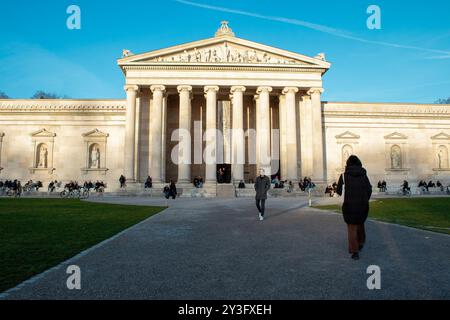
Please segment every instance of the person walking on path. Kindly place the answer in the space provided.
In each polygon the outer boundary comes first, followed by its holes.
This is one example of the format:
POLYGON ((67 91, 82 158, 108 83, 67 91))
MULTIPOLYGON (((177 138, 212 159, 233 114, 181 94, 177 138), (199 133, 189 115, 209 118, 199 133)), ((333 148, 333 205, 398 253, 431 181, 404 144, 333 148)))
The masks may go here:
POLYGON ((256 193, 255 197, 256 201, 256 206, 259 212, 259 217, 260 221, 264 220, 265 202, 267 198, 267 192, 270 188, 271 182, 268 176, 265 175, 265 171, 261 167, 260 171, 260 175, 257 177, 254 185, 256 193))
POLYGON ((369 202, 372 192, 372 187, 368 178, 366 170, 362 166, 360 159, 356 155, 352 155, 347 159, 345 171, 339 178, 337 189, 337 193, 341 196, 344 190, 344 200, 342 210, 345 223, 346 221, 348 232, 349 252, 352 256, 350 257, 355 260, 359 259, 359 252, 364 246, 366 237, 364 223, 367 218, 369 210, 369 202))
POLYGON ((119 178, 120 188, 122 189, 126 187, 126 179, 124 175, 121 175, 119 178))

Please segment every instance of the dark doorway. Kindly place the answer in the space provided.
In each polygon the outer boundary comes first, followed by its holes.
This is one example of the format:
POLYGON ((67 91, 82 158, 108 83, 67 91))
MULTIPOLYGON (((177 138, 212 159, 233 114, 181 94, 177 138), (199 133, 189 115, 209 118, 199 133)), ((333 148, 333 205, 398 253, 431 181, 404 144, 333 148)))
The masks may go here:
POLYGON ((218 164, 217 167, 217 182, 220 183, 231 183, 231 164, 218 164))

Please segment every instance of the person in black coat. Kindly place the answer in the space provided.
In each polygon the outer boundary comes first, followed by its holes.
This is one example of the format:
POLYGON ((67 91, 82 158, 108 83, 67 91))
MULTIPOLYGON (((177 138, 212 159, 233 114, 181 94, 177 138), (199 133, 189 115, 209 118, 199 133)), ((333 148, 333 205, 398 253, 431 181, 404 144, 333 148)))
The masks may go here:
POLYGON ((337 189, 337 194, 342 195, 343 188, 345 188, 344 200, 342 208, 343 216, 348 228, 349 253, 352 254, 352 259, 359 259, 359 252, 363 247, 366 239, 364 223, 368 217, 369 207, 369 202, 372 192, 372 187, 368 178, 367 173, 358 157, 352 155, 347 159, 345 171, 339 178, 337 189))
POLYGON ((173 198, 171 199, 175 199, 177 195, 177 189, 175 184, 172 179, 171 181, 170 179, 169 192, 169 196, 173 198))
POLYGON ((260 174, 256 179, 254 186, 256 193, 255 195, 256 205, 257 208, 259 213, 259 217, 260 221, 264 220, 265 204, 265 202, 267 198, 267 193, 270 188, 271 184, 270 178, 269 177, 265 175, 265 171, 262 167, 260 170, 260 174))

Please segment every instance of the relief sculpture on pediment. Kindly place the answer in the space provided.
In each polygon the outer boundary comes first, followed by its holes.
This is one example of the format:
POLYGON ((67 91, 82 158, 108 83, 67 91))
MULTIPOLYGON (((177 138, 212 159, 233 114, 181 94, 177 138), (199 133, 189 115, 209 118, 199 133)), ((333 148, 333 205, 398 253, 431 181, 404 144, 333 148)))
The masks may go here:
POLYGON ((226 42, 219 46, 209 47, 201 49, 195 48, 192 50, 185 50, 181 53, 168 56, 160 56, 153 58, 153 62, 175 62, 198 63, 253 63, 276 64, 296 64, 296 60, 272 56, 265 52, 252 49, 246 49, 231 47, 226 42))

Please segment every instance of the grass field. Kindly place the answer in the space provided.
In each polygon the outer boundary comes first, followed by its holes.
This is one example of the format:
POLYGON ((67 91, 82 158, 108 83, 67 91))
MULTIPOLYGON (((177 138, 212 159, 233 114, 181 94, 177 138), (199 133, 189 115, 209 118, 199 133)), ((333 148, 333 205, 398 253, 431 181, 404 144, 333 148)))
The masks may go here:
MULTIPOLYGON (((370 202, 369 218, 382 221, 399 224, 432 231, 450 234, 450 197, 442 197, 438 198, 405 198, 379 199, 370 202)), ((339 205, 327 205, 325 206, 316 206, 316 208, 333 211, 341 213, 341 209, 339 205)))
POLYGON ((149 207, 93 203, 70 199, 6 199, 0 199, 0 292, 14 286, 30 277, 43 271, 57 264, 139 222, 161 211, 164 207, 149 207))

